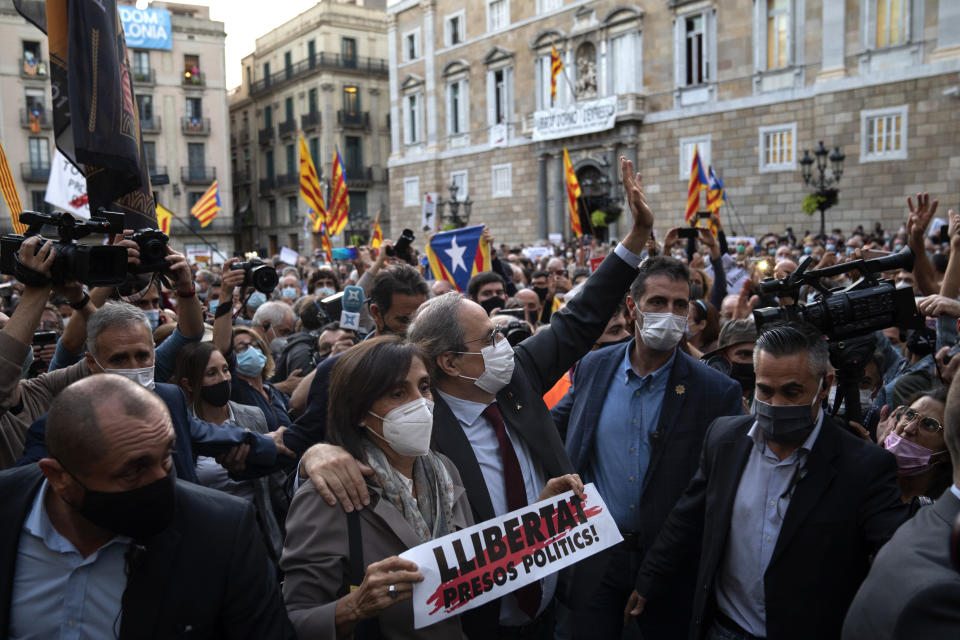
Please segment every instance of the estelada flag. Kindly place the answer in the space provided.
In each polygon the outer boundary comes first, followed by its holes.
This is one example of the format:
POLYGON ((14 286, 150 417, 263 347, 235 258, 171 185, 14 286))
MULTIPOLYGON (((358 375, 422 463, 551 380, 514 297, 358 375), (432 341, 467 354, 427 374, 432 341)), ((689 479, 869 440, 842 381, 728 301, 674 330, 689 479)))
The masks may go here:
POLYGON ((570 215, 571 231, 578 237, 582 236, 582 231, 578 207, 578 200, 581 195, 581 190, 566 147, 563 147, 563 153, 566 187, 569 205, 570 215))
POLYGON ((222 208, 218 191, 218 181, 215 180, 208 189, 194 205, 190 211, 191 215, 199 221, 202 227, 208 226, 213 220, 222 208))
POLYGON ((688 187, 688 196, 685 216, 685 220, 688 222, 696 215, 700 205, 700 192, 708 186, 696 144, 694 150, 688 187))
POLYGON ((378 249, 381 244, 383 239, 383 235, 381 227, 378 221, 374 221, 373 230, 371 240, 371 248, 378 249))
POLYGON ((160 231, 169 236, 172 218, 174 214, 159 204, 156 204, 156 208, 158 227, 160 231))
POLYGON ((312 211, 311 219, 314 232, 318 231, 320 222, 326 221, 327 214, 323 200, 321 185, 314 164, 304 137, 301 132, 300 137, 300 159, 299 163, 300 175, 300 193, 308 206, 308 211, 312 211))
POLYGON ((347 224, 349 211, 349 197, 346 179, 343 169, 343 164, 338 149, 335 149, 332 170, 331 191, 329 199, 328 216, 328 231, 330 236, 339 234, 347 224))
POLYGON ((708 172, 708 182, 707 205, 707 209, 713 213, 717 213, 721 205, 725 200, 725 196, 724 185, 718 173, 710 166, 708 172))
POLYGON ((90 209, 94 214, 101 208, 125 213, 125 228, 156 227, 157 222, 148 169, 143 156, 138 114, 132 87, 132 76, 124 35, 115 0, 84 2, 61 0, 47 0, 45 16, 38 8, 39 4, 15 0, 15 6, 22 15, 47 33, 50 53, 50 77, 53 94, 53 123, 57 148, 86 176, 90 209))
POLYGON ((461 293, 466 291, 468 282, 472 276, 483 271, 488 271, 493 267, 489 245, 483 235, 484 225, 478 225, 435 234, 427 244, 426 252, 431 270, 435 278, 450 281, 461 293))

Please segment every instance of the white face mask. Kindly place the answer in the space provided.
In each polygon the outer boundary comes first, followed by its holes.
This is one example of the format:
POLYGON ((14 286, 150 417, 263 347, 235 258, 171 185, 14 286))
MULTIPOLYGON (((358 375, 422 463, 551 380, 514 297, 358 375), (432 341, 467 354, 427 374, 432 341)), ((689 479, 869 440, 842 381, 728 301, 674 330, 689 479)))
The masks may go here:
POLYGON ((94 358, 95 362, 100 366, 104 373, 108 373, 120 375, 150 390, 155 390, 154 370, 154 366, 130 369, 113 369, 104 367, 94 358))
POLYGON ((151 331, 156 330, 160 323, 160 314, 159 310, 155 309, 146 309, 145 313, 149 321, 151 326, 151 331))
MULTIPOLYGON (((501 337, 495 344, 482 348, 480 353, 483 359, 485 369, 479 378, 474 378, 460 374, 462 378, 473 380, 475 385, 486 392, 495 394, 510 382, 514 369, 514 350, 505 337, 501 337)), ((458 352, 456 353, 477 355, 475 352, 458 352)))
POLYGON ((659 351, 667 351, 675 348, 685 333, 688 318, 686 314, 682 316, 671 313, 664 313, 642 312, 638 308, 637 312, 642 320, 642 326, 639 320, 636 324, 640 336, 644 344, 651 349, 659 351))
POLYGON ((425 398, 419 398, 391 410, 383 418, 369 410, 368 413, 382 420, 383 435, 378 434, 367 426, 368 431, 375 436, 386 442, 397 454, 405 456, 419 456, 426 455, 429 451, 433 422, 433 402, 425 398))

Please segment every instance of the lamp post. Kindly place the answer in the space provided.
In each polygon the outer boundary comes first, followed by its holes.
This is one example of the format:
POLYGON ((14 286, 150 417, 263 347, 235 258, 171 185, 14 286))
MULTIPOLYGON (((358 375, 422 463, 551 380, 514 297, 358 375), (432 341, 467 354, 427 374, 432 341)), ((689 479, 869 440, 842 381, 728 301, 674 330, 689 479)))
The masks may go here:
POLYGON ((817 207, 820 213, 820 235, 825 238, 825 211, 837 203, 838 197, 838 190, 836 186, 842 178, 845 155, 841 153, 838 146, 834 146, 834 150, 831 154, 824 146, 823 141, 819 141, 818 146, 814 153, 815 158, 811 157, 809 149, 804 151, 804 156, 800 161, 802 178, 805 185, 813 188, 813 193, 817 198, 817 207), (828 160, 832 175, 827 175, 828 160), (816 164, 817 176, 813 172, 813 164, 816 164))
POLYGON ((458 201, 456 195, 459 188, 457 184, 452 182, 449 187, 450 195, 450 200, 444 200, 440 197, 437 203, 438 211, 441 215, 442 219, 447 220, 456 228, 461 228, 468 225, 473 203, 468 196, 465 200, 458 201), (442 209, 445 204, 449 212, 447 215, 442 214, 442 209), (460 214, 461 204, 463 208, 463 215, 460 214))

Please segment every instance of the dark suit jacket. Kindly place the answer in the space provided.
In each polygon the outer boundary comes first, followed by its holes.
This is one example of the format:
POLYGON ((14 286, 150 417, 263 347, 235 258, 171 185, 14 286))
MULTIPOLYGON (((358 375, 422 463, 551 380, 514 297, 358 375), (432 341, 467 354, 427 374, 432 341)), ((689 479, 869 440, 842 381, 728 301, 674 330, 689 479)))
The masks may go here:
MULTIPOLYGON (((700 452, 706 431, 713 419, 719 416, 738 416, 743 414, 740 386, 737 382, 678 350, 666 388, 656 431, 651 436, 652 454, 640 493, 638 505, 642 526, 637 532, 641 537, 643 550, 649 549, 674 506, 697 470, 700 452)), ((589 476, 597 426, 609 388, 621 374, 624 358, 633 341, 593 351, 583 358, 576 368, 571 389, 565 399, 572 396, 571 401, 558 404, 551 413, 558 425, 567 424, 566 450, 577 472, 589 476)), ((583 603, 601 580, 611 554, 603 553, 575 565, 571 585, 575 588, 568 596, 571 603, 583 603)), ((696 559, 696 553, 691 553, 687 575, 676 581, 683 587, 662 610, 675 622, 688 619, 696 559)))
POLYGON ((948 488, 934 505, 922 508, 915 516, 900 527, 887 545, 881 549, 850 607, 843 628, 843 640, 898 640, 960 638, 960 574, 951 566, 950 553, 951 532, 960 510, 960 501, 948 488))
POLYGON ((308 403, 304 413, 293 422, 283 435, 285 445, 300 456, 312 445, 326 440, 327 411, 329 396, 329 385, 333 367, 341 354, 336 354, 326 358, 317 367, 308 394, 308 403))
MULTIPOLYGON (((131 573, 123 595, 120 639, 181 638, 293 638, 294 634, 284 608, 275 574, 268 560, 256 526, 254 508, 249 502, 178 480, 174 522, 163 532, 142 542, 142 557, 127 566, 131 573)), ((38 467, 32 465, 0 473, 0 521, 5 523, 0 532, 0 636, 7 636, 19 539, 24 522, 43 479, 38 467)))
MULTIPOLYGON (((638 271, 612 253, 590 277, 579 294, 570 300, 562 310, 552 315, 550 326, 541 330, 515 347, 515 366, 511 381, 496 396, 504 422, 525 441, 533 457, 548 478, 573 472, 573 468, 549 411, 541 398, 573 364, 586 354, 602 332, 638 271)), ((477 460, 467 437, 452 411, 439 394, 435 394, 433 436, 435 447, 455 464, 463 481, 476 523, 495 517, 492 503, 477 460)), ((495 638, 499 617, 499 600, 464 614, 464 629, 471 638, 495 638)))
MULTIPOLYGON (((278 459, 276 446, 269 437, 231 424, 217 425, 200 420, 189 412, 183 391, 176 384, 156 383, 154 391, 167 405, 176 437, 176 445, 173 456, 178 478, 197 484, 194 455, 215 456, 225 453, 238 444, 249 444, 251 448, 246 461, 247 467, 244 472, 235 475, 236 480, 259 477, 277 470, 282 466, 290 463, 278 459)), ((17 462, 18 466, 32 465, 47 455, 45 440, 46 414, 32 424, 28 431, 23 455, 17 462)))
MULTIPOLYGON (((852 435, 826 417, 820 432, 807 458, 805 475, 798 483, 784 517, 783 525, 764 578, 767 636, 770 640, 839 638, 845 613, 869 567, 869 559, 893 534, 906 516, 906 506, 900 501, 895 458, 888 452, 852 435)), ((751 416, 718 419, 709 427, 698 470, 646 556, 636 582, 637 591, 648 598, 648 608, 656 607, 661 576, 669 576, 688 551, 700 546, 700 558, 690 638, 704 638, 715 614, 714 588, 727 543, 734 500, 753 442, 747 434, 755 419, 751 416)))

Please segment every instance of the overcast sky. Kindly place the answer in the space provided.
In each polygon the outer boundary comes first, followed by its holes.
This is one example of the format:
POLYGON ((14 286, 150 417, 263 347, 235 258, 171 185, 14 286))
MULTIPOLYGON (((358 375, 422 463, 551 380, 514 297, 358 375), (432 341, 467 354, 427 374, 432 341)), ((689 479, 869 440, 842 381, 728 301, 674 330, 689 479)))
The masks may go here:
POLYGON ((239 85, 241 81, 241 58, 254 50, 256 38, 277 27, 317 3, 317 0, 184 0, 185 3, 210 6, 211 10, 211 19, 224 22, 227 35, 225 45, 226 73, 226 81, 228 89, 239 85))

